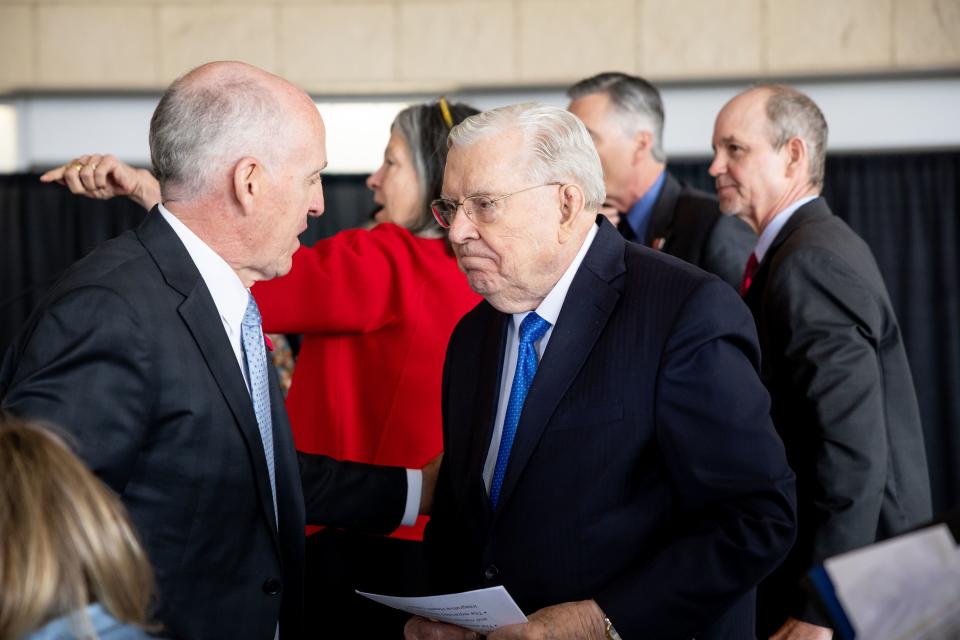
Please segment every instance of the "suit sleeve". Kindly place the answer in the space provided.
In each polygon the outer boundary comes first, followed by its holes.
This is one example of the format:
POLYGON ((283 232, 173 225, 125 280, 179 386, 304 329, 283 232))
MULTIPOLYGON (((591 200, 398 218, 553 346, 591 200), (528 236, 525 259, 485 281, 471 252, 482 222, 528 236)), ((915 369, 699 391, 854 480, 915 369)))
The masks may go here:
POLYGON ((261 311, 264 330, 269 333, 371 332, 396 322, 410 300, 419 299, 418 292, 426 283, 415 274, 412 257, 416 254, 415 240, 407 231, 386 223, 372 230, 349 230, 317 242, 313 247, 301 247, 294 255, 291 271, 283 277, 258 283, 252 290, 261 311))
MULTIPOLYGON (((789 254, 771 275, 769 305, 775 312, 771 330, 786 332, 777 341, 787 346, 784 355, 790 367, 791 410, 794 424, 803 424, 803 433, 787 434, 790 444, 808 452, 797 459, 812 461, 812 467, 797 470, 804 482, 805 500, 802 526, 812 531, 812 546, 796 551, 805 555, 804 564, 811 567, 830 556, 874 542, 883 498, 888 456, 883 403, 883 385, 878 354, 881 317, 871 289, 840 257, 826 251, 811 248, 789 254)), ((798 584, 795 594, 795 618, 821 624, 826 622, 798 584)))
POLYGON ((457 508, 451 481, 450 466, 446 458, 441 463, 434 494, 432 514, 424 532, 424 551, 428 583, 436 594, 460 591, 471 583, 469 569, 462 564, 469 554, 463 547, 469 545, 473 532, 462 531, 455 525, 457 508), (464 546, 456 547, 458 541, 464 546))
MULTIPOLYGON (((424 533, 424 554, 429 585, 435 593, 447 593, 472 588, 475 575, 475 567, 471 566, 473 544, 476 533, 461 525, 460 509, 465 506, 457 498, 454 491, 452 461, 463 463, 457 459, 458 451, 452 451, 448 448, 444 453, 434 491, 432 511, 424 533)), ((477 349, 479 342, 463 340, 465 320, 461 320, 455 328, 448 345, 442 376, 441 409, 443 417, 443 441, 449 447, 452 441, 451 430, 453 426, 448 416, 449 394, 452 365, 451 354, 464 349, 477 349)), ((471 358, 476 356, 475 352, 464 355, 464 361, 472 362, 471 358)))
POLYGON ((389 533, 400 525, 404 509, 407 490, 406 470, 401 467, 390 467, 335 460, 326 456, 297 452, 308 524, 330 526, 372 533, 389 533))
POLYGON ((623 576, 595 596, 598 603, 626 637, 692 637, 709 625, 780 563, 793 543, 795 532, 795 479, 787 464, 784 449, 769 419, 769 397, 757 373, 759 355, 753 319, 734 291, 718 280, 710 279, 693 291, 674 322, 661 360, 656 393, 656 436, 681 514, 669 527, 661 548, 651 549, 644 563, 626 568, 623 576), (664 621, 663 629, 651 628, 651 621, 664 621))
MULTIPOLYGON (((25 418, 46 421, 66 432, 71 445, 90 468, 116 492, 121 493, 132 474, 142 445, 148 434, 154 390, 150 376, 151 354, 137 313, 119 294, 107 288, 90 286, 69 291, 44 310, 23 344, 2 403, 4 409, 25 418)), ((11 351, 7 365, 13 367, 11 351)))

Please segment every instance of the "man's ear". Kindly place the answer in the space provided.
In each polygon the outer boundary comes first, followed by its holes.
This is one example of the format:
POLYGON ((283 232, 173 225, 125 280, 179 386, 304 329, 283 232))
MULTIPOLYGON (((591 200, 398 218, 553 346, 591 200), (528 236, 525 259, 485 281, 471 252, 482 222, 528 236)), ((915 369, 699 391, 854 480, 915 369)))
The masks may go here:
POLYGON ((646 157, 650 154, 653 142, 652 132, 645 130, 641 130, 635 134, 633 138, 634 142, 634 152, 633 161, 635 165, 646 161, 646 157))
POLYGON ((234 194, 243 211, 248 214, 255 210, 255 201, 262 193, 265 187, 263 183, 264 177, 262 165, 256 158, 247 156, 241 159, 235 163, 232 174, 234 194))
POLYGON ((578 184, 565 184, 560 187, 560 223, 558 240, 561 244, 567 241, 576 229, 579 219, 579 214, 583 212, 585 205, 585 199, 583 190, 578 184))
POLYGON ((797 136, 788 140, 784 147, 787 158, 786 175, 791 178, 804 175, 809 169, 807 144, 801 137, 797 136))

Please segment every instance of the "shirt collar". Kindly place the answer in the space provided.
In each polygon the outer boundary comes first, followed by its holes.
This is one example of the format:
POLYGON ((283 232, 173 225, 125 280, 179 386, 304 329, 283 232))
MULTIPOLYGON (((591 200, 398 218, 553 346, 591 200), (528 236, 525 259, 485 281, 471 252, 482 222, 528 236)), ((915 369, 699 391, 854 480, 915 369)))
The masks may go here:
POLYGON ((638 241, 644 243, 647 229, 651 215, 655 204, 658 199, 665 181, 666 171, 663 170, 652 186, 630 209, 626 215, 626 219, 636 235, 638 241))
POLYGON ((776 237, 792 216, 799 208, 817 198, 819 195, 813 195, 801 199, 794 202, 774 216, 760 235, 757 243, 753 252, 757 259, 758 263, 763 261, 765 255, 771 246, 776 237))
POLYGON ((180 239, 197 268, 209 291, 223 322, 234 332, 239 332, 242 320, 249 302, 250 293, 230 265, 161 203, 158 210, 180 239))
MULTIPOLYGON (((585 238, 582 245, 577 254, 562 276, 535 310, 538 315, 550 323, 552 328, 556 325, 562 306, 572 281, 586 254, 593 242, 598 232, 599 227, 594 223, 585 238)), ((513 314, 514 329, 519 336, 519 325, 529 312, 513 314)))

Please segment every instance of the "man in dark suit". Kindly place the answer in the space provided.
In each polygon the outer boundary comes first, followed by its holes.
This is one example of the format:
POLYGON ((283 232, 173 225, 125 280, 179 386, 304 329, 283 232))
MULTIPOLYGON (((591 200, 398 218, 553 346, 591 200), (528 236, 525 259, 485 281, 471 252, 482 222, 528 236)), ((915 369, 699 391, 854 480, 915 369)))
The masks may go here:
MULTIPOLYGON (((753 631, 753 586, 777 565, 794 539, 793 476, 769 419, 767 398, 757 372, 759 354, 748 312, 729 285, 681 261, 624 240, 598 211, 604 193, 599 158, 582 123, 563 109, 520 104, 471 117, 452 131, 442 197, 433 207, 473 288, 486 299, 456 327, 448 348, 442 390, 445 452, 426 541, 435 588, 446 592, 504 584, 529 617, 529 624, 501 628, 490 639, 533 637, 595 639, 614 637, 616 628, 627 638, 742 638, 753 631)), ((415 618, 407 624, 408 638, 468 637, 464 630, 415 618)))
POLYGON ((51 291, 6 356, 0 375, 0 399, 5 410, 59 424, 75 439, 78 453, 100 478, 119 494, 137 527, 154 568, 158 584, 157 613, 164 638, 294 638, 302 636, 304 525, 308 521, 386 532, 399 525, 406 497, 404 469, 370 467, 296 454, 273 368, 268 366, 256 306, 247 289, 255 282, 286 273, 308 216, 324 211, 319 173, 326 165, 323 122, 309 96, 280 78, 240 63, 209 63, 171 84, 151 121, 151 151, 163 198, 138 229, 108 242, 74 265, 51 291))
POLYGON ((673 255, 715 274, 736 287, 748 256, 757 238, 748 226, 736 218, 722 216, 714 196, 685 185, 666 170, 666 155, 663 148, 664 109, 658 90, 642 78, 618 72, 605 72, 580 81, 569 88, 567 93, 571 100, 568 109, 584 122, 597 148, 603 169, 606 192, 604 212, 625 238, 673 255))
POLYGON ((830 638, 829 623, 805 596, 799 581, 810 567, 833 555, 873 542, 924 522, 931 518, 930 492, 918 406, 900 331, 885 286, 869 248, 845 223, 832 215, 821 193, 828 126, 813 100, 795 89, 777 85, 756 87, 732 99, 718 115, 713 138, 715 157, 710 170, 715 177, 722 211, 744 218, 760 235, 740 287, 757 323, 762 353, 762 376, 772 399, 772 416, 797 476, 798 540, 786 562, 761 587, 758 598, 759 630, 765 638, 830 638))

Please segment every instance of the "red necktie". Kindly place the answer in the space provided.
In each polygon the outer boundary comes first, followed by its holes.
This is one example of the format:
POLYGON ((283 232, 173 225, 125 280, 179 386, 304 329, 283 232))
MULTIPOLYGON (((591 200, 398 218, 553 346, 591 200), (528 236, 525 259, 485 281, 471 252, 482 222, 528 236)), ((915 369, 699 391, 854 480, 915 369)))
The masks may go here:
POLYGON ((743 273, 739 289, 739 293, 741 297, 745 296, 751 285, 753 277, 758 267, 758 261, 755 254, 751 253, 743 273))

